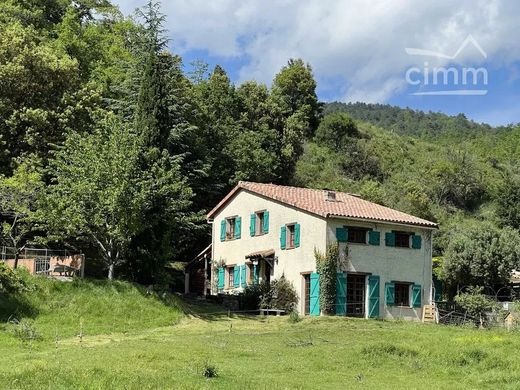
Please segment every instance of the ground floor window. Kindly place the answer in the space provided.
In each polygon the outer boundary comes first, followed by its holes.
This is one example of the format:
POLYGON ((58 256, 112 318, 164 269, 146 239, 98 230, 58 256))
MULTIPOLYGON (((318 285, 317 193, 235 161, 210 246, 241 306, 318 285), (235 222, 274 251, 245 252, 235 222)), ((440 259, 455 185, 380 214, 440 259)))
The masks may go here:
POLYGON ((406 283, 395 283, 394 286, 395 290, 394 291, 394 304, 400 306, 409 306, 410 302, 409 291, 410 293, 410 285, 406 283))
POLYGON ((234 286, 234 267, 229 267, 227 268, 228 276, 228 284, 227 284, 229 288, 233 288, 234 286))

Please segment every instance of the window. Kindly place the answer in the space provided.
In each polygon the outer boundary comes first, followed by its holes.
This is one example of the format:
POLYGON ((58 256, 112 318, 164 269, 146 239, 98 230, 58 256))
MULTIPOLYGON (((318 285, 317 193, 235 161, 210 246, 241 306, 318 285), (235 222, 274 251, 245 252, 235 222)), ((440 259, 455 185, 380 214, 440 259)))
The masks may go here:
POLYGON ((366 244, 366 238, 368 229, 364 228, 354 227, 348 227, 348 238, 347 242, 352 243, 359 243, 366 244))
POLYGON ((410 247, 410 239, 411 233, 405 232, 394 232, 395 234, 395 247, 399 247, 408 248, 410 247))
POLYGON ((406 283, 396 283, 394 284, 395 288, 394 293, 395 294, 394 299, 394 304, 400 306, 409 306, 409 295, 410 285, 406 283))
POLYGON ((234 286, 234 267, 229 267, 227 268, 228 274, 228 288, 233 288, 234 286))
POLYGON ((235 234, 236 218, 234 217, 230 218, 227 218, 226 221, 226 239, 229 240, 235 238, 235 234))
POLYGON ((261 211, 263 212, 256 212, 256 225, 255 232, 256 230, 256 235, 261 235, 265 234, 264 228, 264 224, 265 212, 261 211))
POLYGON ((291 225, 287 225, 287 241, 286 248, 295 248, 295 225, 293 224, 291 225))

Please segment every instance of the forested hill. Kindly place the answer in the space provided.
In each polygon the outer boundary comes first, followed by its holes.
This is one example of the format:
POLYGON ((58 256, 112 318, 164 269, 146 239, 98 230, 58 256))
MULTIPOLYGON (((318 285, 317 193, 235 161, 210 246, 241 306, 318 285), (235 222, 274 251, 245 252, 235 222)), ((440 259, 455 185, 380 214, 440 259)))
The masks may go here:
POLYGON ((324 113, 344 112, 348 114, 354 119, 364 121, 402 135, 406 135, 431 138, 441 136, 446 136, 458 138, 473 138, 485 133, 495 133, 510 130, 511 126, 503 127, 493 127, 487 124, 480 123, 470 120, 462 113, 456 116, 449 116, 445 114, 437 112, 427 112, 383 104, 372 104, 359 102, 351 103, 332 102, 325 105, 324 113))
MULTIPOLYGON (((520 268, 520 127, 495 128, 470 121, 462 115, 454 117, 382 105, 330 103, 322 109, 316 94, 316 83, 311 66, 301 59, 289 59, 267 86, 252 79, 236 86, 220 65, 211 69, 201 61, 186 73, 182 58, 167 48, 159 2, 148 1, 132 19, 124 16, 107 0, 0 0, 0 207, 0 244, 19 249, 37 245, 78 250, 88 253, 88 273, 108 272, 109 277, 120 277, 147 284, 169 284, 165 266, 174 261, 188 261, 210 243, 210 229, 204 215, 240 180, 326 188, 358 193, 367 199, 440 223, 441 229, 434 242, 436 255, 465 253, 463 260, 497 259, 496 248, 489 249, 489 241, 505 242, 501 257, 510 263, 483 274, 484 265, 475 266, 476 275, 492 275, 498 283, 505 280, 511 267, 520 268)), ((451 281, 468 285, 466 267, 460 276, 451 281)), ((454 264, 462 258, 452 256, 454 264)))

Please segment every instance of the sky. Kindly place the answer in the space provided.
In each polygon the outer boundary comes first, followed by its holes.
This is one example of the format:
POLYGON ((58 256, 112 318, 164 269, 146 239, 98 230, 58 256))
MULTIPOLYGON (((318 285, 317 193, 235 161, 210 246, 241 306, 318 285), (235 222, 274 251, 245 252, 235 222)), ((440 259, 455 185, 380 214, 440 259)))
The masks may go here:
MULTIPOLYGON (((251 79, 270 85, 275 75, 290 58, 302 58, 311 65, 318 84, 317 93, 321 101, 384 103, 428 111, 438 111, 453 115, 461 113, 478 122, 502 125, 520 122, 520 41, 519 37, 520 1, 492 0, 425 1, 397 0, 162 0, 162 12, 167 16, 165 24, 172 52, 182 55, 188 71, 191 61, 202 60, 212 66, 219 64, 224 67, 233 81, 238 84, 251 79)), ((147 0, 113 0, 125 15, 130 15, 147 0)))

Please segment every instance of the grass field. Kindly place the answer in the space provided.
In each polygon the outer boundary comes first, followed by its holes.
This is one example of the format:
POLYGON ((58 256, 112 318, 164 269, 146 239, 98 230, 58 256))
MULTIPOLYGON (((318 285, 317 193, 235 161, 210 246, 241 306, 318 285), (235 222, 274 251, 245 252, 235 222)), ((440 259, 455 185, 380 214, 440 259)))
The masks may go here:
MULTIPOLYGON (((15 325, 3 325, 0 341, 0 387, 8 389, 75 389, 236 388, 435 388, 520 388, 520 360, 516 357, 520 346, 520 334, 498 330, 489 331, 412 323, 338 318, 308 318, 292 324, 287 317, 229 317, 221 314, 208 314, 214 307, 199 307, 179 302, 174 298, 161 300, 125 283, 110 284, 83 282, 75 285, 52 286, 47 289, 65 289, 69 295, 77 292, 75 304, 51 305, 47 304, 30 324, 40 335, 40 339, 31 341, 14 334, 15 325), (207 379, 202 375, 205 368, 216 368, 217 378, 207 379), (79 338, 80 322, 83 322, 83 337, 79 338), (65 326, 56 333, 56 329, 62 320, 65 326), (96 292, 97 298, 86 292, 96 292)), ((47 298, 52 300, 63 296, 61 290, 47 298)))

